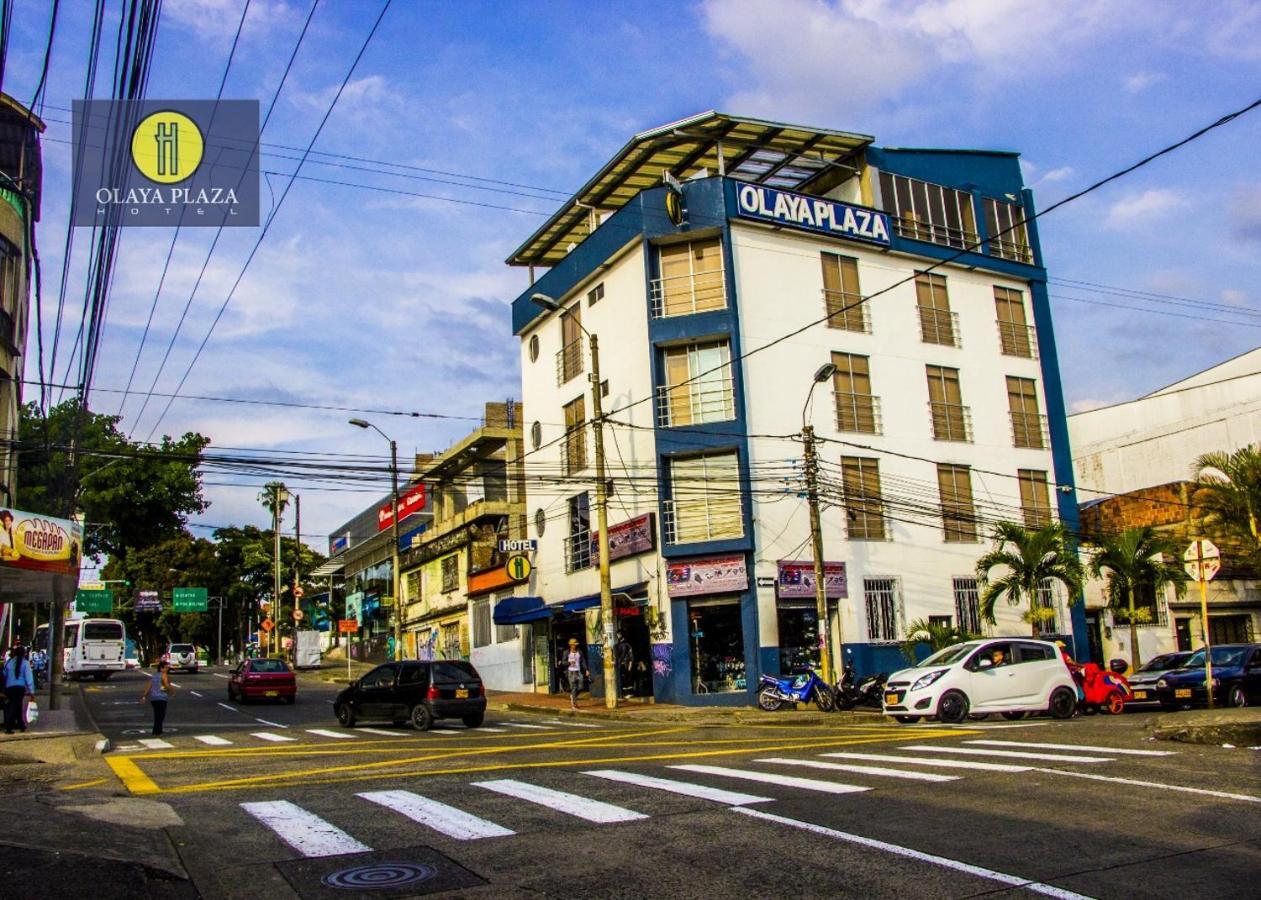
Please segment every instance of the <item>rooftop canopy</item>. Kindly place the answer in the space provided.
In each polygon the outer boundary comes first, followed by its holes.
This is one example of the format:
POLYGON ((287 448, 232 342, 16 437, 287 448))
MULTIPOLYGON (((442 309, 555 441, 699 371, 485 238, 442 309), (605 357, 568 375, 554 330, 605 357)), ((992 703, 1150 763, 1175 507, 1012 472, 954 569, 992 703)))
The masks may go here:
POLYGON ((509 265, 552 266, 564 258, 571 244, 579 243, 591 233, 593 214, 620 209, 643 190, 661 184, 666 171, 682 182, 699 174, 719 175, 781 189, 815 193, 825 192, 853 174, 852 156, 874 140, 870 136, 777 123, 711 111, 637 134, 555 214, 506 260, 509 265))

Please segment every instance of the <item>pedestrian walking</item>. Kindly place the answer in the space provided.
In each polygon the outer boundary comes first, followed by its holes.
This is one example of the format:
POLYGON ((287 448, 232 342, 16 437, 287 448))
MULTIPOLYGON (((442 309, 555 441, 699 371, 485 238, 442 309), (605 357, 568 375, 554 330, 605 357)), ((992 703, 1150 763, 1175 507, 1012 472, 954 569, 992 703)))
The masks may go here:
POLYGON ((169 677, 169 663, 165 658, 158 663, 157 672, 151 676, 141 699, 142 704, 147 700, 153 709, 154 721, 152 734, 157 737, 163 733, 163 724, 167 709, 168 702, 172 689, 169 677))
POLYGON ((15 728, 23 732, 26 730, 24 704, 34 697, 34 683, 32 670, 25 656, 25 649, 19 645, 11 649, 9 658, 4 665, 5 708, 4 725, 6 734, 12 734, 15 728))
POLYGON ((577 700, 583 685, 584 678, 589 678, 589 672, 584 658, 579 649, 579 641, 575 638, 570 638, 568 642, 568 651, 566 655, 567 668, 566 673, 568 678, 572 709, 578 709, 577 700))

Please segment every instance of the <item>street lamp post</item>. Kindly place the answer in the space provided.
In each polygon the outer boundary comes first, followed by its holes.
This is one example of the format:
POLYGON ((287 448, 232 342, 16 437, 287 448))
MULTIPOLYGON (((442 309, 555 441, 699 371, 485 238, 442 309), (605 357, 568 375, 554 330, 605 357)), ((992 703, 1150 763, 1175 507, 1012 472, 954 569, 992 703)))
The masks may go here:
POLYGON ((348 423, 357 427, 374 430, 389 442, 391 454, 392 502, 391 513, 392 535, 392 575, 394 660, 402 658, 399 542, 398 526, 399 510, 397 443, 376 426, 365 420, 353 417, 348 423))
POLYGON ((274 591, 273 595, 274 633, 274 652, 279 656, 282 648, 281 641, 281 625, 282 619, 281 596, 281 537, 280 530, 281 504, 288 501, 288 492, 280 483, 272 486, 272 493, 274 548, 274 591))
MULTIPOLYGON (((616 683, 616 666, 614 658, 615 628, 612 600, 608 538, 607 489, 602 423, 603 418, 599 361, 598 338, 584 327, 576 318, 575 323, 588 336, 591 361, 591 371, 589 378, 592 388, 593 433, 595 448, 597 525, 598 530, 600 605, 603 628, 603 671, 606 708, 616 709, 618 704, 618 687, 616 683)), ((561 306, 553 297, 540 293, 534 293, 530 300, 548 311, 561 312, 561 306)))
POLYGON ((823 541, 820 516, 818 486, 818 460, 813 426, 807 423, 807 415, 815 387, 831 379, 838 370, 834 364, 828 363, 816 370, 802 413, 802 437, 804 448, 804 463, 812 546, 816 599, 816 612, 819 630, 820 650, 820 665, 823 680, 828 684, 832 685, 831 643, 828 624, 823 541))

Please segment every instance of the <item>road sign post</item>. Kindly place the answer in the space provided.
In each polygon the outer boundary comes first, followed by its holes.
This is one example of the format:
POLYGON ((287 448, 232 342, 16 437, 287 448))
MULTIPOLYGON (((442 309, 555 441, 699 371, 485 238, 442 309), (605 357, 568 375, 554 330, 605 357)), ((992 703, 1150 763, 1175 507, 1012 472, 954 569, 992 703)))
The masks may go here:
MULTIPOLYGON (((340 633, 344 633, 348 635, 358 631, 359 624, 357 619, 340 619, 338 622, 338 629, 340 633)), ((349 635, 346 640, 346 653, 348 681, 351 677, 351 644, 349 635)))
POLYGON ((1215 705, 1212 678, 1211 646, 1207 600, 1207 582, 1213 579, 1220 569, 1220 551, 1209 539, 1195 539, 1184 554, 1185 568, 1189 575, 1196 580, 1199 586, 1201 602, 1201 617, 1202 639, 1205 656, 1205 685, 1208 708, 1213 709, 1215 705))

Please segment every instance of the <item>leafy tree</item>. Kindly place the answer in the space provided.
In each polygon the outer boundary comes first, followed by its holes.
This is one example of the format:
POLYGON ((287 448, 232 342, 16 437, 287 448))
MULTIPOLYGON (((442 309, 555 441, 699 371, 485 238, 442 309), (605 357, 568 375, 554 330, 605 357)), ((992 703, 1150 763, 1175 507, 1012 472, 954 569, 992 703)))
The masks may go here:
POLYGON ((54 407, 44 416, 35 403, 24 406, 20 418, 20 443, 17 491, 21 508, 63 518, 82 510, 86 517, 84 556, 123 557, 135 549, 150 547, 182 535, 187 517, 206 510, 198 467, 209 438, 190 432, 177 440, 165 435, 157 446, 130 441, 118 428, 119 417, 94 413, 72 398, 54 407))
MULTIPOLYGON (((1046 580, 1058 580, 1074 598, 1081 593, 1084 580, 1083 566, 1062 523, 1051 523, 1039 529, 1029 529, 1014 522, 998 522, 993 533, 994 548, 977 560, 976 573, 982 589, 980 600, 980 616, 992 625, 996 623, 995 606, 1001 596, 1014 606, 1026 601, 1033 609, 1040 588, 1046 580), (998 578, 990 579, 995 569, 1004 570, 998 578)), ((1040 633, 1034 623, 1033 635, 1040 633)))
POLYGON ((926 642, 929 646, 930 654, 955 644, 969 640, 976 636, 957 626, 940 624, 922 618, 913 621, 907 625, 906 637, 901 648, 903 656, 913 665, 916 661, 919 645, 926 642))
POLYGON ((1195 504, 1207 514, 1208 521, 1229 538, 1240 540, 1256 554, 1261 552, 1261 531, 1258 520, 1261 515, 1261 450, 1254 446, 1245 446, 1231 453, 1218 451, 1202 455, 1195 462, 1196 489, 1194 495, 1195 504))
POLYGON ((1129 529, 1118 536, 1103 537, 1089 560, 1090 575, 1097 578, 1107 577, 1107 593, 1112 610, 1124 610, 1129 625, 1132 670, 1137 671, 1141 662, 1137 637, 1137 626, 1140 616, 1135 606, 1136 592, 1149 588, 1159 593, 1172 584, 1178 597, 1185 596, 1188 577, 1178 557, 1178 548, 1169 540, 1161 536, 1150 526, 1129 529))

